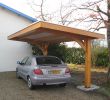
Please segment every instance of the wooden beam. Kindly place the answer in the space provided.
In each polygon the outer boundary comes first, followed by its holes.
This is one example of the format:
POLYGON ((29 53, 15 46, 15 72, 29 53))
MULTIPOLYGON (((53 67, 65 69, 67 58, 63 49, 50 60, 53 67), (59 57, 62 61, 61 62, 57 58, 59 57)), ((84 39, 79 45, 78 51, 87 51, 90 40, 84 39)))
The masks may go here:
POLYGON ((51 36, 47 36, 35 39, 32 40, 35 42, 39 41, 43 42, 41 41, 46 41, 50 42, 52 40, 56 40, 54 39, 65 37, 60 35, 54 35, 54 34, 51 36))
POLYGON ((54 24, 45 22, 41 22, 41 27, 46 28, 52 30, 54 30, 68 33, 69 34, 73 34, 78 35, 85 36, 98 39, 99 38, 105 38, 103 34, 99 34, 92 32, 79 29, 74 28, 61 25, 54 24))
POLYGON ((10 40, 14 38, 19 37, 26 36, 32 32, 37 30, 37 28, 38 30, 41 25, 41 23, 38 23, 34 24, 36 23, 32 24, 29 26, 13 34, 9 36, 8 35, 8 39, 10 39, 10 40))
POLYGON ((85 55, 86 53, 85 62, 85 86, 86 88, 90 88, 91 84, 91 40, 87 39, 86 41, 85 39, 86 48, 85 55))
POLYGON ((52 30, 53 31, 63 33, 63 32, 67 34, 75 35, 79 35, 79 36, 83 37, 87 36, 85 37, 94 39, 103 38, 104 38, 104 35, 95 33, 82 30, 74 28, 64 26, 50 23, 44 22, 38 22, 36 23, 35 23, 17 32, 9 36, 8 35, 8 39, 12 40, 17 37, 21 37, 28 36, 33 34, 37 34, 37 33, 42 31, 45 32, 44 30, 46 29, 50 31, 52 30))

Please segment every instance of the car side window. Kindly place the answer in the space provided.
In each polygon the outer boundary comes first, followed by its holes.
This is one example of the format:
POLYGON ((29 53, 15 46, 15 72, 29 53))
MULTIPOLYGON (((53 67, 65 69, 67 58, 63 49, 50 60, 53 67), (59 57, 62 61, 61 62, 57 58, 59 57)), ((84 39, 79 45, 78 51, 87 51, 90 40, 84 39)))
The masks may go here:
POLYGON ((30 58, 28 58, 27 62, 26 60, 26 65, 31 65, 32 59, 30 58))
POLYGON ((23 63, 25 65, 27 61, 29 58, 30 57, 26 57, 20 62, 23 63))

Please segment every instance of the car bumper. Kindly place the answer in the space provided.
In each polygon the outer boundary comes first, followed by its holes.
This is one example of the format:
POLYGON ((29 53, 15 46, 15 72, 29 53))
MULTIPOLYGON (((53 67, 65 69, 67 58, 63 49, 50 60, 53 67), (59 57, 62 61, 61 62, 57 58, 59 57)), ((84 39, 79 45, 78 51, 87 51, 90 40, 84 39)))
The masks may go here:
POLYGON ((71 76, 67 76, 69 77, 63 77, 57 78, 59 77, 53 78, 41 78, 35 77, 31 78, 33 86, 34 85, 52 85, 56 84, 69 83, 71 79, 71 76))

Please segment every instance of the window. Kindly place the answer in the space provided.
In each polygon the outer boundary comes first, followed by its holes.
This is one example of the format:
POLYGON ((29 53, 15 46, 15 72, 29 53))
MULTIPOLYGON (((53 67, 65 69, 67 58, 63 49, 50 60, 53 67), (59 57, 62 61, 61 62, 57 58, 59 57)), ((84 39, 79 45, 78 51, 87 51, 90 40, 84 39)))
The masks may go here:
POLYGON ((29 58, 30 57, 26 57, 20 62, 24 64, 22 65, 25 65, 27 61, 29 58))
POLYGON ((62 64, 62 61, 59 59, 55 57, 40 57, 36 58, 36 60, 38 65, 47 64, 62 64))
POLYGON ((28 58, 27 62, 26 60, 26 65, 31 65, 32 59, 30 58, 28 58))

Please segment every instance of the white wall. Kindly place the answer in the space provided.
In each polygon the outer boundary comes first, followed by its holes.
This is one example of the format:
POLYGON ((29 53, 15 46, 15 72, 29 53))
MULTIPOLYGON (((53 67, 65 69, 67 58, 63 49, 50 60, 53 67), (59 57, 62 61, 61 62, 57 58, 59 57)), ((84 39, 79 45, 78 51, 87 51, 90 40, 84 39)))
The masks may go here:
POLYGON ((9 36, 9 35, 14 33, 20 30, 21 29, 22 29, 29 25, 31 22, 24 18, 12 13, 12 12, 6 10, 2 8, 0 8, 0 72, 7 71, 15 71, 17 65, 16 63, 17 61, 22 59, 24 57, 28 55, 32 55, 32 53, 31 46, 28 44, 24 42, 13 41, 11 40, 7 40, 7 36, 9 36))

